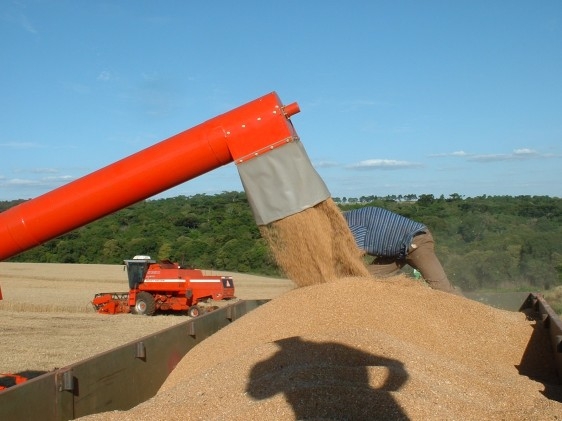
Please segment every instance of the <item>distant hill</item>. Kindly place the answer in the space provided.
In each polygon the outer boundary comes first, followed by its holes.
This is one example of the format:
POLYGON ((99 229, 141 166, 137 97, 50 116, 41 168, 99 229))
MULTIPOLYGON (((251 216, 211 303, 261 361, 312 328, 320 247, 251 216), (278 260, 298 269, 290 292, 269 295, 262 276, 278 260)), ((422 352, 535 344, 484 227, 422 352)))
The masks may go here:
MULTIPOLYGON (((484 196, 466 199, 455 193, 448 198, 429 195, 370 196, 354 199, 333 198, 343 210, 366 206, 381 206, 424 223, 432 230, 436 241, 436 250, 451 281, 465 290, 541 290, 562 286, 562 199, 543 196, 484 196)), ((137 254, 147 254, 159 259, 168 258, 195 267, 272 276, 283 276, 271 255, 266 242, 261 238, 244 192, 224 192, 215 196, 200 195, 143 201, 12 258, 10 261, 32 262, 85 263, 118 263, 137 254)), ((0 210, 8 209, 22 201, 0 202, 0 210)))

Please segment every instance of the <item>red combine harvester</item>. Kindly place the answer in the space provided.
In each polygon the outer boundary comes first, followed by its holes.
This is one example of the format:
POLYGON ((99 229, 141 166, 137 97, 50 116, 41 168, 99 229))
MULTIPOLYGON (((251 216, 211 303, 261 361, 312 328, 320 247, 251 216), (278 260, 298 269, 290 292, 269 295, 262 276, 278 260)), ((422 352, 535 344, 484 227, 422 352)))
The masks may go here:
POLYGON ((141 315, 152 315, 157 311, 187 311, 188 316, 195 317, 213 308, 208 305, 210 300, 217 301, 234 298, 234 282, 231 276, 209 275, 204 275, 201 270, 182 268, 178 263, 174 263, 168 260, 158 262, 147 256, 136 256, 132 259, 124 261, 127 270, 129 283, 129 292, 97 293, 92 303, 97 311, 104 314, 131 313, 141 315))
POLYGON ((16 385, 21 384, 28 380, 28 378, 24 376, 18 374, 0 373, 0 391, 4 390, 13 385, 16 385), (7 382, 7 380, 10 384, 7 385, 3 383, 7 382))

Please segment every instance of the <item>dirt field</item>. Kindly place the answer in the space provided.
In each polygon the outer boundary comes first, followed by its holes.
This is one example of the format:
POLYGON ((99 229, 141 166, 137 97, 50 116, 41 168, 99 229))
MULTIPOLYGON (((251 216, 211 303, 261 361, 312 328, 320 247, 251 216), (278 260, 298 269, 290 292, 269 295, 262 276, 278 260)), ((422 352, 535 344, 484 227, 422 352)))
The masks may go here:
MULTIPOLYGON (((0 329, 2 336, 0 343, 0 373, 16 373, 24 371, 49 371, 71 364, 186 320, 188 315, 159 315, 152 317, 145 317, 128 314, 109 316, 95 313, 90 302, 97 292, 127 291, 127 275, 122 265, 37 264, 0 262, 0 283, 3 299, 0 303, 0 329)), ((294 288, 294 284, 288 280, 225 272, 219 273, 234 276, 237 298, 242 299, 272 299, 294 288)), ((218 274, 219 272, 206 271, 206 274, 218 274)))

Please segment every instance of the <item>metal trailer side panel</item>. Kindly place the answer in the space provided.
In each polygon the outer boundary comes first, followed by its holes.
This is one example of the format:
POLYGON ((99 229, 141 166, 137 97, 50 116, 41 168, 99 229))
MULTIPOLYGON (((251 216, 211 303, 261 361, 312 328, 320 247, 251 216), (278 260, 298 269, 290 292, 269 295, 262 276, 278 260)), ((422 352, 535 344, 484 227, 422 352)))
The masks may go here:
POLYGON ((540 294, 531 293, 522 305, 520 311, 530 310, 533 312, 533 316, 544 328, 548 330, 548 335, 550 340, 550 344, 555 363, 559 381, 562 385, 562 321, 546 301, 540 294))
POLYGON ((243 315, 266 302, 268 300, 254 300, 252 301, 240 301, 146 337, 77 363, 45 374, 19 385, 11 387, 0 393, 0 419, 13 421, 38 419, 46 421, 66 421, 91 414, 115 410, 127 410, 153 397, 171 372, 190 349, 211 335, 243 315))

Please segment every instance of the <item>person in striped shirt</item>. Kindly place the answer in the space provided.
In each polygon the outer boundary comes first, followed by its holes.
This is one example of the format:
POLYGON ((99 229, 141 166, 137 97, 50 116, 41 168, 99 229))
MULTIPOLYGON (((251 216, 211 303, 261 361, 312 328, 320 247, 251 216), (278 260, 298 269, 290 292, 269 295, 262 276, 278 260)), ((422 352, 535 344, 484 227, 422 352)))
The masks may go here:
POLYGON ((388 276, 396 273, 407 264, 418 271, 431 288, 455 294, 462 295, 459 291, 452 286, 443 268, 434 251, 434 241, 431 233, 427 226, 398 214, 379 207, 365 207, 344 212, 344 217, 355 239, 357 246, 367 254, 375 258, 368 266, 369 272, 374 276, 388 276))

